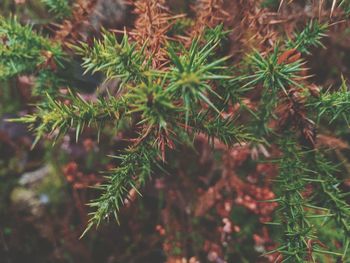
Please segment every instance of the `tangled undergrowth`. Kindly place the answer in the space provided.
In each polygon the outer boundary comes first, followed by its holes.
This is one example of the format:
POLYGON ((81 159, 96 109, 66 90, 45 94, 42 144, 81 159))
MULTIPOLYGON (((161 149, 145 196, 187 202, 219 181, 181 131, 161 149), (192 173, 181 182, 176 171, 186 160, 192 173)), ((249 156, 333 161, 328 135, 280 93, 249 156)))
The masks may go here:
MULTIPOLYGON (((139 247, 160 247, 151 262, 176 262, 181 259, 197 262, 346 262, 349 257, 350 218, 348 169, 350 96, 347 80, 349 73, 349 1, 230 1, 218 0, 172 1, 139 0, 111 5, 103 1, 42 0, 42 4, 54 17, 49 25, 24 23, 24 19, 6 13, 0 19, 0 76, 3 98, 14 85, 20 92, 29 87, 31 94, 27 93, 20 117, 7 118, 9 122, 26 124, 36 137, 30 139, 34 147, 50 149, 54 154, 78 144, 84 149, 79 161, 67 159, 57 165, 70 185, 80 218, 80 225, 84 225, 83 240, 91 235, 98 235, 105 221, 117 221, 123 227, 128 224, 130 237, 118 241, 120 248, 127 247, 126 252, 113 255, 111 262, 143 262, 144 252, 137 254, 139 247), (114 8, 128 14, 112 25, 106 24, 105 17, 114 8), (329 49, 335 49, 334 64, 329 54, 320 56, 329 49), (82 200, 89 203, 88 209, 82 205, 82 200)), ((71 234, 77 237, 80 228, 71 234)))

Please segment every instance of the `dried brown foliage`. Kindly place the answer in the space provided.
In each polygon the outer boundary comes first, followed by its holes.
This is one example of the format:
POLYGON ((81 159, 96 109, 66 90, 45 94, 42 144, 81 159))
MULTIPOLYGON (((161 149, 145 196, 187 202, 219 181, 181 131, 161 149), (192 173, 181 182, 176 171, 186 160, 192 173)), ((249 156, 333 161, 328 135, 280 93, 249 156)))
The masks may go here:
POLYGON ((134 29, 129 33, 135 40, 139 46, 139 48, 144 48, 144 51, 147 57, 152 59, 152 66, 155 68, 159 68, 163 66, 167 63, 166 47, 168 38, 167 33, 176 21, 177 19, 183 16, 181 15, 172 15, 164 0, 138 0, 133 3, 134 7, 134 12, 137 17, 134 24, 134 29))
MULTIPOLYGON (((77 40, 81 40, 84 33, 82 29, 84 27, 89 26, 88 19, 89 15, 93 12, 95 4, 96 4, 97 0, 78 0, 75 4, 72 13, 72 17, 63 21, 62 24, 54 25, 57 27, 54 39, 59 42, 64 44, 77 42, 77 40)), ((86 37, 85 35, 83 39, 86 37)))
POLYGON ((226 11, 225 7, 224 0, 200 0, 191 8, 194 10, 196 17, 193 27, 191 28, 190 35, 191 38, 196 37, 202 35, 206 28, 213 28, 218 25, 222 23, 227 23, 230 19, 230 13, 226 11))

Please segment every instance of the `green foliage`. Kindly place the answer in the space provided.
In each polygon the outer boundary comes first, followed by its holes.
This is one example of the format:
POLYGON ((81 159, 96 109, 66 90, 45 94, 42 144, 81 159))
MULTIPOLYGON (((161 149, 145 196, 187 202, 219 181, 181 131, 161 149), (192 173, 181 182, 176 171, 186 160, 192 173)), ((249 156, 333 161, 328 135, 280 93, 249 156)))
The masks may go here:
POLYGON ((349 126, 348 116, 350 113, 350 93, 347 88, 345 81, 339 91, 334 92, 328 91, 321 93, 319 98, 310 103, 309 106, 316 109, 318 113, 318 117, 319 119, 325 116, 329 118, 330 123, 339 118, 343 118, 349 126))
POLYGON ((281 148, 283 152, 283 157, 278 161, 280 170, 277 178, 279 197, 272 201, 277 201, 280 205, 278 211, 280 218, 279 222, 275 223, 284 229, 284 239, 281 246, 272 252, 279 251, 284 257, 284 262, 304 262, 311 259, 314 261, 317 254, 328 254, 345 258, 349 244, 349 234, 350 206, 344 201, 343 196, 338 188, 339 182, 332 174, 334 171, 334 165, 327 161, 317 152, 305 152, 297 148, 296 143, 290 135, 284 135, 286 136, 281 142, 281 148), (344 249, 343 253, 326 250, 320 243, 314 242, 318 235, 318 230, 314 224, 314 219, 323 219, 322 225, 331 220, 335 221, 343 230, 344 244, 344 249), (312 198, 304 193, 306 186, 312 186, 317 188, 312 198))
POLYGON ((188 52, 184 51, 182 55, 178 57, 173 48, 169 46, 169 56, 175 67, 172 67, 169 73, 166 72, 164 75, 169 78, 170 84, 167 88, 166 92, 169 93, 176 98, 182 98, 186 113, 186 125, 188 122, 189 116, 191 108, 193 110, 199 101, 203 102, 219 113, 217 108, 208 97, 209 94, 220 97, 213 89, 210 85, 208 81, 223 79, 228 79, 231 77, 218 74, 219 70, 225 69, 222 64, 229 58, 227 56, 212 62, 208 61, 212 53, 219 44, 221 42, 216 37, 212 37, 201 49, 199 46, 199 39, 194 40, 188 52))
POLYGON ((110 32, 104 31, 102 40, 94 40, 92 47, 85 43, 81 43, 80 47, 76 47, 77 53, 83 57, 83 66, 86 70, 86 72, 101 72, 105 74, 108 79, 119 78, 125 83, 129 81, 139 81, 144 78, 144 73, 148 67, 145 63, 145 58, 143 54, 143 49, 139 51, 136 48, 136 43, 130 43, 126 34, 124 36, 120 44, 115 35, 110 32))
POLYGON ((307 171, 303 164, 302 159, 294 141, 285 140, 281 146, 283 152, 283 156, 279 161, 279 175, 277 179, 280 193, 280 196, 277 200, 280 205, 278 211, 281 217, 280 225, 284 228, 284 240, 280 243, 284 244, 276 250, 280 251, 285 257, 285 262, 304 262, 308 254, 309 247, 309 243, 314 237, 314 230, 308 218, 308 214, 304 207, 308 201, 303 195, 302 192, 305 188, 307 177, 307 171))
MULTIPOLYGON (((139 132, 139 137, 135 146, 130 147, 126 154, 120 156, 121 163, 108 178, 108 182, 100 188, 105 192, 91 206, 96 209, 90 222, 88 229, 94 224, 99 224, 102 219, 112 213, 117 217, 117 212, 131 188, 139 188, 150 173, 152 165, 160 152, 164 161, 166 147, 173 148, 175 142, 185 144, 192 140, 188 139, 195 133, 203 132, 212 140, 216 138, 229 145, 252 138, 241 127, 236 125, 231 118, 223 119, 219 111, 209 97, 213 95, 218 103, 223 100, 213 89, 215 80, 231 79, 229 76, 219 74, 220 70, 224 69, 224 63, 228 57, 211 61, 213 53, 220 43, 221 26, 205 36, 209 39, 202 45, 199 39, 194 40, 188 52, 181 46, 181 56, 170 46, 168 55, 171 59, 172 64, 161 70, 153 70, 143 56, 143 48, 137 51, 135 43, 130 43, 126 34, 120 44, 113 33, 104 32, 102 40, 96 40, 91 47, 86 44, 82 44, 75 49, 83 58, 83 66, 92 73, 102 72, 110 79, 118 77, 122 80, 118 95, 114 97, 110 95, 93 102, 88 102, 78 95, 71 92, 66 96, 59 96, 55 98, 47 93, 47 101, 38 107, 37 111, 33 114, 22 117, 18 121, 30 124, 37 136, 37 140, 45 134, 50 133, 58 136, 65 133, 73 127, 76 131, 76 140, 85 127, 93 126, 99 130, 106 122, 119 121, 124 119, 137 120, 136 126, 139 132), (208 109, 204 115, 200 102, 209 105, 208 109), (189 129, 188 124, 194 126, 189 129)), ((43 75, 44 82, 48 79, 43 75)))
MULTIPOLYGON (((174 49, 169 48, 169 54, 174 64, 167 69, 160 71, 152 71, 147 64, 141 51, 137 51, 135 44, 130 44, 126 35, 119 44, 114 34, 105 32, 102 41, 95 41, 93 47, 83 44, 75 49, 83 56, 83 65, 87 71, 104 73, 109 78, 121 78, 124 84, 121 92, 126 94, 122 96, 126 101, 124 110, 127 115, 139 115, 143 118, 139 125, 145 125, 141 138, 145 137, 153 130, 159 131, 154 134, 169 137, 169 130, 171 126, 177 129, 177 125, 184 122, 183 118, 185 114, 185 121, 187 125, 192 109, 191 119, 202 121, 197 113, 200 109, 198 102, 201 101, 220 113, 208 97, 209 94, 219 97, 209 84, 218 79, 229 79, 230 77, 215 73, 223 68, 222 63, 227 60, 227 57, 208 63, 209 58, 220 42, 217 33, 213 34, 206 44, 200 48, 199 39, 194 41, 189 51, 178 57, 174 49), (177 105, 172 103, 177 100, 177 105)), ((65 133, 70 127, 77 127, 77 136, 85 125, 110 118, 109 112, 100 113, 104 106, 100 100, 97 104, 90 104, 76 96, 72 96, 72 105, 66 105, 59 101, 55 101, 49 95, 49 103, 43 107, 39 107, 39 111, 34 116, 28 116, 20 120, 30 123, 42 123, 35 129, 39 137, 46 132, 52 132, 57 128, 65 133)), ((226 127, 229 122, 222 122, 215 128, 226 127)), ((116 110, 115 105, 117 99, 113 98, 111 111, 116 110)), ((229 134, 221 138, 227 141, 233 141, 228 139, 229 134)), ((211 118, 211 114, 207 114, 207 118, 211 118)), ((110 99, 103 102, 110 103, 110 99)))
POLYGON ((216 138, 225 144, 231 147, 235 143, 240 142, 253 141, 256 139, 251 135, 250 135, 246 129, 242 126, 240 126, 236 123, 234 119, 230 118, 223 119, 223 118, 219 116, 211 120, 207 120, 207 116, 208 112, 204 113, 200 113, 197 118, 195 118, 193 123, 190 123, 191 127, 196 131, 201 132, 207 136, 209 141, 213 142, 215 138, 216 138))
POLYGON ((71 15, 71 8, 69 4, 69 0, 41 0, 48 8, 48 10, 54 14, 57 18, 63 18, 67 17, 71 15))
POLYGON ((278 46, 274 50, 273 54, 267 57, 263 57, 259 52, 255 51, 249 58, 251 62, 250 63, 251 69, 252 67, 253 74, 240 79, 246 79, 250 81, 244 86, 255 86, 260 83, 264 86, 265 89, 269 89, 272 93, 276 95, 278 91, 282 91, 287 94, 286 88, 291 85, 296 86, 300 86, 294 79, 298 78, 303 65, 302 61, 299 59, 294 62, 290 63, 286 62, 279 62, 279 57, 284 55, 280 52, 278 46))
POLYGON ((326 32, 329 26, 326 22, 326 24, 320 24, 316 20, 312 21, 312 19, 301 32, 297 33, 294 34, 294 38, 293 40, 289 39, 286 43, 286 47, 290 49, 294 48, 298 50, 299 52, 307 54, 311 54, 309 48, 312 47, 324 47, 321 41, 322 38, 326 36, 325 32, 326 32))
POLYGON ((107 183, 98 187, 99 190, 104 191, 100 197, 89 204, 89 205, 96 210, 91 214, 89 224, 83 235, 91 228, 95 225, 98 226, 102 220, 112 214, 118 222, 118 213, 121 207, 129 197, 128 195, 132 189, 136 190, 145 183, 152 171, 152 165, 156 162, 158 155, 157 151, 146 142, 145 142, 135 147, 130 147, 125 153, 114 157, 120 160, 120 165, 116 168, 110 171, 109 174, 107 183))
POLYGON ((107 98, 103 98, 99 99, 95 102, 88 102, 81 97, 70 92, 69 97, 65 98, 70 99, 70 103, 65 105, 64 101, 54 100, 51 96, 47 94, 47 101, 42 105, 37 107, 37 113, 34 115, 28 115, 16 120, 21 122, 30 124, 30 128, 34 130, 36 134, 36 143, 44 134, 51 133, 58 130, 56 137, 67 132, 73 126, 76 130, 76 141, 84 128, 93 125, 99 130, 106 122, 119 119, 119 115, 124 104, 123 99, 110 96, 107 98))
POLYGON ((341 0, 339 3, 339 7, 341 7, 348 16, 350 13, 350 1, 348 0, 341 0))
POLYGON ((51 70, 47 69, 42 69, 38 74, 35 80, 35 82, 32 93, 36 96, 41 96, 45 97, 47 93, 48 94, 53 97, 57 96, 57 91, 58 91, 60 87, 64 86, 67 82, 65 80, 57 76, 57 73, 51 70))
POLYGON ((170 95, 164 92, 165 77, 161 82, 160 78, 157 83, 150 78, 149 78, 146 83, 142 82, 137 86, 132 88, 128 95, 128 99, 130 104, 130 109, 127 114, 136 113, 140 113, 143 115, 141 116, 142 120, 138 124, 145 124, 147 128, 145 129, 149 132, 153 129, 158 133, 166 135, 169 135, 170 124, 176 125, 176 119, 179 117, 175 115, 182 111, 174 105, 171 100, 170 95))
MULTIPOLYGON (((324 160, 321 153, 314 149, 307 151, 298 141, 298 134, 292 124, 278 136, 279 131, 270 125, 275 116, 277 106, 287 103, 287 115, 306 119, 308 115, 315 114, 319 119, 329 115, 331 122, 341 116, 348 122, 347 116, 350 112, 350 97, 345 83, 340 91, 323 93, 308 100, 308 104, 304 105, 292 97, 295 90, 305 91, 307 86, 301 54, 310 54, 310 48, 322 46, 321 40, 329 26, 312 21, 300 32, 283 44, 276 43, 273 51, 269 53, 255 51, 249 54, 239 70, 229 68, 230 57, 226 56, 221 44, 227 34, 221 25, 205 31, 203 35, 194 39, 189 47, 169 40, 166 50, 161 50, 170 61, 160 68, 152 68, 152 56, 147 56, 147 41, 142 48, 130 39, 126 32, 120 42, 114 33, 103 31, 100 40, 96 40, 91 44, 81 43, 72 50, 82 58, 85 73, 101 73, 108 80, 120 78, 121 82, 115 94, 111 94, 89 101, 72 91, 65 95, 58 92, 58 88, 70 81, 58 78, 53 63, 58 63, 64 56, 60 46, 34 32, 31 26, 22 26, 14 19, 0 18, 0 37, 2 44, 0 48, 0 80, 5 80, 26 73, 35 73, 38 68, 34 94, 44 96, 44 102, 38 105, 35 112, 24 116, 16 121, 27 123, 36 135, 35 143, 47 133, 57 137, 75 128, 76 141, 85 128, 92 126, 99 131, 107 122, 116 126, 122 121, 129 121, 134 133, 128 138, 131 143, 125 152, 116 157, 119 165, 107 174, 105 182, 97 188, 103 193, 89 205, 93 210, 86 232, 113 214, 117 221, 121 207, 133 191, 139 191, 159 163, 166 161, 165 153, 179 145, 189 144, 193 146, 193 136, 201 132, 214 146, 214 141, 218 140, 229 146, 242 142, 276 144, 281 151, 281 157, 278 161, 279 173, 276 182, 278 197, 272 201, 279 203, 277 224, 283 232, 279 248, 269 253, 279 251, 283 257, 283 262, 304 262, 308 260, 316 260, 318 255, 327 254, 345 258, 349 244, 349 206, 339 188, 339 182, 334 175, 334 164, 324 160), (316 242, 318 236, 316 222, 331 220, 344 231, 344 253, 329 251, 316 242), (247 92, 257 92, 258 98, 252 97, 250 108, 242 102, 247 92), (313 195, 304 194, 310 185, 318 189, 313 195), (249 113, 241 119, 239 114, 245 110, 249 113)), ((68 1, 43 0, 58 17, 68 16, 68 1)), ((183 31, 183 26, 179 25, 174 31, 183 31)), ((273 5, 276 1, 264 1, 273 5)), ((307 128, 301 127, 302 133, 307 128)))
POLYGON ((347 250, 349 245, 350 239, 350 205, 346 202, 344 198, 347 194, 342 193, 339 187, 341 183, 334 175, 337 171, 334 164, 325 159, 321 154, 317 154, 316 159, 316 163, 318 178, 318 183, 320 184, 319 191, 316 191, 314 197, 315 201, 320 202, 322 206, 328 209, 332 213, 332 217, 340 228, 343 230, 344 242, 344 246, 343 259, 347 254, 347 250))
POLYGON ((18 22, 16 18, 12 18, 6 19, 0 16, 0 80, 5 80, 20 74, 31 73, 36 69, 50 60, 51 60, 58 64, 63 55, 62 49, 59 44, 54 43, 48 39, 37 34, 33 30, 30 25, 23 26, 18 22))
POLYGON ((278 9, 279 5, 280 5, 280 1, 278 0, 264 0, 261 4, 262 7, 265 8, 278 9))
POLYGON ((276 46, 272 54, 264 57, 257 51, 255 51, 248 57, 247 66, 247 72, 243 75, 239 76, 234 80, 241 84, 243 89, 250 89, 257 86, 262 85, 262 96, 260 102, 260 107, 256 113, 254 113, 255 119, 253 125, 253 132, 258 138, 270 133, 270 129, 268 127, 269 121, 273 116, 273 111, 276 107, 278 103, 278 96, 282 91, 287 98, 288 96, 288 86, 300 87, 300 84, 295 80, 300 78, 300 73, 303 69, 304 63, 299 59, 290 63, 278 60, 284 55, 277 46, 276 46))

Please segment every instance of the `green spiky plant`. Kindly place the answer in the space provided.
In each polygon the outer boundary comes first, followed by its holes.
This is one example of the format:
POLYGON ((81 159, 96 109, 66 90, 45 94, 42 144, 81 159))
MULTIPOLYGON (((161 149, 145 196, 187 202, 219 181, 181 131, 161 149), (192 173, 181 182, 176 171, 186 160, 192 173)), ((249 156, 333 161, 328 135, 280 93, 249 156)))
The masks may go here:
POLYGON ((60 19, 65 18, 71 15, 71 9, 70 4, 68 0, 41 0, 42 3, 45 4, 49 11, 55 15, 55 17, 60 19))
MULTIPOLYGON (((350 207, 339 187, 336 165, 327 159, 323 149, 316 147, 316 137, 314 130, 321 121, 328 120, 330 124, 337 119, 348 125, 347 115, 350 108, 350 96, 345 80, 340 91, 319 92, 310 89, 305 72, 303 54, 311 55, 311 47, 322 47, 321 41, 328 29, 328 24, 321 24, 314 20, 310 22, 290 39, 276 43, 272 51, 266 54, 254 49, 241 63, 232 64, 232 57, 223 55, 222 45, 227 33, 222 25, 207 29, 204 34, 194 38, 189 47, 179 41, 169 40, 164 49, 168 62, 164 67, 152 68, 153 54, 149 55, 146 51, 147 42, 140 46, 125 32, 121 40, 113 33, 102 30, 102 37, 91 44, 78 43, 69 51, 80 57, 86 73, 102 73, 106 82, 116 79, 121 80, 118 89, 112 94, 108 92, 94 101, 85 100, 72 86, 67 94, 61 94, 58 89, 63 83, 54 73, 64 67, 61 61, 69 60, 60 45, 34 31, 31 26, 21 24, 14 18, 0 18, 0 80, 7 80, 21 74, 33 74, 37 76, 35 88, 39 86, 37 94, 42 95, 41 102, 37 104, 35 112, 14 120, 28 124, 36 136, 34 144, 47 135, 53 135, 56 139, 74 129, 77 142, 86 127, 92 127, 99 132, 108 125, 123 131, 125 122, 135 132, 128 138, 129 144, 122 154, 113 157, 118 159, 119 165, 108 172, 106 181, 98 187, 102 194, 88 205, 93 209, 86 232, 112 215, 118 222, 120 209, 133 188, 139 192, 157 168, 167 170, 168 154, 182 145, 193 147, 195 135, 204 134, 213 145, 216 139, 230 148, 237 143, 248 143, 252 145, 277 145, 280 152, 280 158, 264 161, 276 163, 279 169, 278 177, 274 179, 277 199, 260 201, 279 203, 274 221, 268 224, 279 229, 279 247, 265 254, 278 253, 276 260, 287 262, 316 262, 326 255, 344 259, 348 257, 350 217, 350 207), (331 222, 339 226, 343 238, 341 246, 335 251, 330 251, 319 237, 318 226, 324 226, 331 222), (244 98, 255 89, 261 95, 254 108, 244 104, 244 98), (230 105, 239 104, 239 113, 229 117, 224 116, 230 105), (305 192, 309 188, 313 189, 311 196, 305 192), (49 85, 49 91, 42 92, 49 85)), ((45 1, 52 11, 65 16, 69 15, 65 1, 45 1)))

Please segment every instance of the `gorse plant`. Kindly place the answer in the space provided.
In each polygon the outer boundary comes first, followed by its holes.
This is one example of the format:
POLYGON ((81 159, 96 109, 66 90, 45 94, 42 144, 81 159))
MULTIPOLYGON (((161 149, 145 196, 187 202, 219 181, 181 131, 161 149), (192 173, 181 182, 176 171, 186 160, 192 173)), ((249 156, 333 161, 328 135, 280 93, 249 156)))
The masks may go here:
POLYGON ((70 92, 67 98, 71 100, 71 104, 68 105, 61 101, 54 100, 51 96, 47 94, 47 101, 42 105, 37 108, 39 113, 41 114, 24 116, 20 121, 32 124, 32 127, 35 131, 37 136, 36 141, 40 139, 45 134, 54 132, 58 128, 60 132, 56 135, 58 136, 62 133, 66 133, 70 127, 76 127, 76 141, 84 128, 93 125, 99 130, 105 122, 119 119, 119 115, 124 101, 121 99, 116 100, 114 97, 110 97, 106 100, 102 99, 94 103, 88 102, 79 96, 70 92))
POLYGON ((125 154, 115 157, 121 160, 121 163, 119 167, 110 171, 110 175, 106 184, 99 186, 103 193, 100 197, 89 204, 89 205, 97 210, 91 214, 90 222, 83 235, 94 225, 99 225, 101 221, 108 215, 113 214, 116 220, 118 221, 118 215, 120 208, 124 203, 126 197, 131 189, 136 189, 142 186, 149 177, 152 171, 152 165, 154 165, 154 161, 158 159, 158 152, 153 149, 155 148, 144 142, 136 147, 127 149, 125 154))
MULTIPOLYGON (((104 202, 92 202, 93 207, 97 207, 97 213, 92 217, 90 227, 111 213, 116 215, 115 211, 119 209, 128 191, 129 186, 137 187, 139 185, 132 183, 134 179, 132 174, 138 172, 139 168, 144 171, 144 161, 149 162, 149 154, 142 153, 140 158, 139 152, 141 145, 147 144, 160 154, 164 161, 166 148, 174 148, 174 139, 177 144, 192 141, 193 135, 199 132, 206 132, 209 138, 218 138, 230 145, 248 137, 241 128, 235 127, 231 120, 220 120, 220 112, 211 100, 210 96, 220 97, 214 90, 212 84, 217 80, 227 79, 231 77, 217 74, 223 67, 227 57, 217 60, 209 61, 220 41, 216 33, 212 34, 206 44, 199 49, 199 39, 195 39, 187 54, 183 46, 184 54, 178 57, 173 48, 169 47, 169 56, 173 65, 163 69, 152 70, 142 54, 142 50, 136 50, 135 44, 129 44, 126 34, 120 45, 113 34, 105 32, 102 42, 97 40, 91 48, 86 45, 76 49, 81 54, 86 54, 83 60, 83 66, 88 71, 104 73, 108 79, 119 77, 122 81, 117 97, 110 95, 92 103, 71 92, 66 99, 71 100, 69 104, 53 99, 49 94, 43 105, 38 107, 38 111, 33 115, 24 116, 20 121, 31 124, 37 135, 37 140, 46 133, 59 129, 58 135, 66 133, 70 128, 76 128, 76 140, 84 128, 93 125, 98 129, 108 121, 120 121, 124 118, 131 120, 141 119, 134 127, 140 132, 135 146, 130 149, 125 157, 125 162, 130 159, 134 161, 126 163, 126 167, 118 168, 116 174, 111 176, 111 186, 104 187, 108 192, 109 199, 104 202), (203 104, 207 106, 206 112, 202 113, 203 104), (189 126, 191 120, 193 128, 189 126)), ((155 163, 157 155, 152 155, 155 163)), ((103 196, 100 200, 107 198, 103 196)))
MULTIPOLYGON (((14 18, 0 18, 0 80, 7 80, 23 74, 35 74, 34 87, 41 100, 33 111, 13 121, 26 123, 36 136, 34 145, 47 136, 54 136, 56 140, 74 129, 77 142, 86 128, 92 127, 98 131, 98 138, 105 126, 115 128, 116 132, 132 131, 124 138, 128 146, 115 157, 118 163, 117 167, 107 172, 105 181, 97 187, 101 192, 101 196, 89 203, 92 210, 86 232, 112 215, 119 223, 120 209, 131 196, 132 191, 140 192, 150 177, 160 170, 166 170, 173 161, 167 157, 184 146, 195 148, 196 137, 205 136, 214 148, 230 149, 242 144, 259 151, 252 159, 269 163, 278 168, 278 176, 272 179, 276 198, 259 200, 268 203, 278 204, 273 222, 268 222, 280 235, 276 241, 277 245, 264 255, 274 255, 275 262, 324 262, 329 256, 344 259, 348 257, 350 218, 350 208, 346 198, 346 194, 342 193, 335 163, 327 159, 327 150, 317 144, 317 126, 327 119, 330 126, 335 119, 344 126, 348 125, 347 116, 350 112, 350 93, 344 79, 341 90, 320 91, 310 82, 305 55, 310 56, 315 48, 324 47, 322 41, 330 27, 328 23, 323 23, 314 18, 290 38, 283 35, 273 43, 272 48, 263 50, 259 47, 251 51, 240 61, 230 55, 226 45, 230 32, 223 24, 227 16, 216 21, 207 20, 206 29, 202 30, 202 25, 190 24, 179 29, 173 20, 181 20, 184 16, 172 17, 167 25, 163 18, 168 18, 168 9, 159 6, 146 14, 135 12, 140 16, 146 16, 150 28, 143 37, 149 41, 137 42, 139 36, 124 29, 123 36, 102 29, 100 38, 87 43, 83 41, 65 45, 40 35, 30 26, 21 24, 14 18), (115 88, 102 92, 93 100, 86 99, 75 88, 70 79, 62 79, 58 74, 64 67, 63 60, 68 64, 78 57, 86 74, 101 74, 106 82, 116 81, 115 88), (336 251, 331 251, 324 243, 330 240, 320 240, 318 228, 326 226, 329 222, 335 223, 342 232, 343 240, 339 241, 336 251), (160 32, 166 36, 155 46, 154 35, 160 32), (174 27, 184 35, 167 35, 174 32, 174 27), (192 40, 185 36, 189 31, 194 33, 192 40), (62 86, 69 86, 68 92, 62 92, 62 86), (272 155, 265 149, 275 149, 272 155), (153 11, 160 17, 150 16, 153 11)), ((61 19, 70 15, 68 2, 45 0, 45 4, 61 19)), ((148 1, 137 1, 140 8, 148 1)), ((346 3, 342 1, 339 6, 345 7, 346 3)))
POLYGON ((144 68, 145 57, 143 54, 143 49, 139 50, 136 49, 136 43, 129 43, 128 36, 125 34, 120 44, 113 33, 104 32, 102 40, 95 40, 92 47, 84 43, 77 47, 76 46, 77 53, 83 57, 83 65, 86 71, 96 72, 101 72, 105 74, 107 78, 119 78, 125 83, 131 80, 141 80, 148 67, 144 68))
POLYGON ((329 119, 330 124, 337 119, 341 118, 345 120, 348 125, 349 123, 348 119, 349 109, 350 111, 349 98, 350 94, 348 88, 344 79, 343 78, 343 83, 339 90, 340 91, 331 92, 327 91, 320 94, 318 99, 310 102, 310 107, 313 107, 317 109, 319 113, 318 116, 319 119, 324 116, 327 116, 329 119))
POLYGON ((320 46, 324 47, 321 41, 322 38, 326 36, 325 33, 329 27, 328 24, 318 24, 320 23, 314 21, 310 21, 303 31, 299 32, 301 33, 296 33, 293 40, 289 39, 286 42, 286 47, 291 49, 293 48, 297 49, 300 53, 310 54, 310 51, 308 51, 308 48, 320 46))
POLYGON ((58 44, 54 43, 46 38, 41 36, 34 32, 31 26, 21 26, 15 17, 7 19, 0 17, 0 35, 1 43, 0 54, 1 58, 0 71, 0 80, 5 80, 20 74, 31 73, 36 68, 47 66, 52 68, 59 64, 63 54, 62 47, 58 44))
POLYGON ((70 14, 71 16, 71 8, 68 0, 41 0, 48 8, 48 10, 52 13, 58 18, 64 18, 69 16, 70 14))

